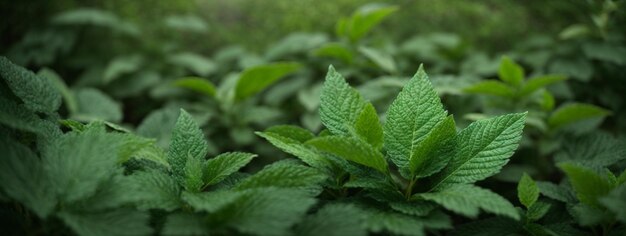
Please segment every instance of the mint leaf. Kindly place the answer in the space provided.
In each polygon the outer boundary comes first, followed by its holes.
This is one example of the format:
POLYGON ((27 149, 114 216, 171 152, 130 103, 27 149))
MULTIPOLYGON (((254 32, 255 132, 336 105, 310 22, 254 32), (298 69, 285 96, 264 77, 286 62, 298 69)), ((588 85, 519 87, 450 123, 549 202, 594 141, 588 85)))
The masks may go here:
POLYGON ((84 88, 75 91, 75 95, 77 103, 77 113, 70 115, 75 119, 88 122, 91 121, 102 120, 117 123, 121 121, 123 117, 122 109, 121 105, 107 95, 97 89, 89 88, 84 88))
POLYGON ((296 71, 301 68, 300 64, 285 62, 278 62, 280 63, 275 63, 253 67, 247 69, 243 71, 235 87, 235 98, 239 101, 249 97, 261 91, 267 87, 273 84, 283 77, 296 71))
POLYGON ((198 168, 202 169, 203 160, 208 151, 207 143, 204 138, 204 135, 189 113, 182 109, 181 108, 180 115, 175 124, 172 134, 172 138, 168 155, 168 159, 174 178, 181 184, 186 185, 187 172, 186 168, 198 168), (188 166, 189 159, 193 159, 192 164, 188 166))
POLYGON ((138 172, 128 176, 126 183, 132 191, 132 199, 134 199, 139 208, 143 210, 156 209, 160 209, 168 211, 173 211, 181 206, 180 197, 179 198, 181 190, 175 179, 165 173, 154 170, 138 172))
POLYGON ((433 88, 422 66, 420 66, 419 70, 403 89, 390 106, 386 116, 386 121, 384 127, 384 144, 390 158, 403 172, 407 173, 409 161, 416 147, 437 124, 446 117, 446 113, 436 92, 433 88))
POLYGON ((326 180, 327 176, 315 169, 308 167, 289 161, 282 161, 267 166, 257 173, 245 179, 236 185, 234 189, 242 189, 266 187, 297 188, 301 188, 313 186, 322 182, 322 181, 326 180))
POLYGON ((367 143, 357 138, 337 136, 326 136, 324 137, 319 137, 308 141, 307 144, 311 145, 320 150, 334 155, 344 159, 358 163, 375 169, 383 173, 388 173, 388 168, 387 163, 383 155, 373 147, 367 143))
POLYGON ((441 121, 430 131, 422 141, 413 148, 409 162, 409 170, 411 171, 411 175, 419 178, 429 176, 441 170, 448 162, 454 153, 454 143, 452 141, 456 134, 456 128, 454 120, 452 116, 449 116, 441 121))
POLYGON ((221 154, 213 158, 206 161, 205 165, 205 173, 203 178, 205 185, 213 185, 223 180, 231 174, 237 172, 241 168, 248 164, 257 155, 248 153, 236 152, 227 153, 221 154))
POLYGON ((305 145, 304 142, 305 142, 313 138, 313 134, 308 131, 298 127, 292 126, 274 126, 263 132, 256 132, 256 134, 268 140, 271 144, 288 153, 297 157, 305 163, 311 166, 319 168, 326 168, 329 164, 328 160, 324 158, 316 152, 305 145))
POLYGON ((519 220, 521 218, 513 205, 501 196, 489 190, 480 188, 476 186, 468 185, 454 185, 448 188, 438 192, 426 193, 419 194, 413 196, 436 202, 449 210, 472 218, 477 217, 479 213, 479 209, 485 210, 485 211, 519 220))
POLYGON ((374 107, 371 103, 367 103, 360 112, 355 121, 355 125, 356 134, 377 149, 381 149, 383 144, 383 130, 379 120, 378 115, 374 107))
POLYGON ((518 87, 523 81, 525 76, 523 68, 519 65, 506 56, 502 58, 498 72, 499 78, 503 81, 513 86, 518 87))
POLYGON ((79 212, 65 211, 58 213, 58 217, 74 231, 77 235, 90 236, 128 235, 151 235, 153 230, 148 226, 149 215, 148 213, 127 209, 118 209, 104 212, 79 212))
POLYGON ((11 62, 5 57, 0 57, 0 75, 14 94, 21 99, 25 106, 29 109, 36 112, 53 113, 58 109, 61 104, 61 94, 56 90, 51 82, 44 77, 39 76, 28 70, 11 62))
POLYGON ((330 65, 320 96, 320 107, 319 111, 321 120, 326 128, 336 135, 349 136, 354 133, 354 125, 358 117, 365 105, 365 102, 357 90, 353 89, 337 71, 330 65))
POLYGON ((486 178, 495 174, 508 162, 509 158, 517 148, 524 125, 526 113, 516 113, 478 121, 471 124, 460 132, 456 137, 457 148, 454 156, 449 163, 440 173, 436 175, 432 183, 433 189, 444 187, 446 185, 458 183, 472 183, 486 178))
POLYGON ((593 206, 598 207, 598 200, 599 198, 607 195, 613 188, 613 184, 605 177, 595 171, 576 164, 568 163, 558 163, 559 168, 563 170, 569 179, 570 182, 576 193, 577 198, 583 203, 593 206))
POLYGON ((512 87, 502 82, 493 80, 486 81, 482 81, 472 85, 463 89, 464 92, 468 93, 479 94, 483 94, 504 97, 515 97, 516 91, 512 87))
POLYGON ((367 231, 361 225, 363 220, 362 211, 358 208, 349 204, 334 204, 330 205, 327 205, 318 210, 314 215, 308 215, 296 228, 297 235, 314 236, 318 235, 333 236, 337 236, 352 235, 356 236, 363 235, 363 236, 367 235, 367 231))
POLYGON ((209 97, 214 97, 216 93, 216 90, 215 85, 208 80, 203 78, 197 77, 183 77, 185 78, 178 79, 174 81, 174 85, 180 87, 188 89, 205 95, 209 97))
POLYGON ((611 112, 607 110, 590 104, 576 103, 571 103, 562 106, 556 109, 548 118, 548 124, 554 129, 576 122, 588 119, 595 118, 599 118, 607 116, 611 114, 611 112))
POLYGON ((542 88, 558 82, 564 81, 568 78, 562 75, 546 75, 542 76, 536 77, 530 79, 526 81, 522 88, 519 95, 524 96, 529 95, 538 90, 542 88))
POLYGON ((536 202, 539 196, 539 189, 536 184, 533 180, 528 174, 524 173, 521 178, 519 182, 517 187, 518 197, 519 201, 528 209, 536 202))

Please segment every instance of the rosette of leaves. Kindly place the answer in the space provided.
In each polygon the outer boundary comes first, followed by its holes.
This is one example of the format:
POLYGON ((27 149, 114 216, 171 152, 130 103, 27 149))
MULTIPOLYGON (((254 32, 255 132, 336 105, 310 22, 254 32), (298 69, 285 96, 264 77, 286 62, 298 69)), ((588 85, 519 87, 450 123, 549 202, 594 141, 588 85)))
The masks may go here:
POLYGON ((427 231, 450 228, 450 218, 442 209, 472 218, 477 217, 482 210, 516 220, 520 220, 520 215, 510 202, 490 190, 479 187, 473 184, 497 173, 506 163, 517 147, 524 125, 525 113, 509 114, 475 122, 458 132, 452 116, 448 115, 422 67, 406 85, 387 111, 385 125, 381 124, 375 108, 347 83, 343 77, 330 66, 321 95, 320 115, 322 122, 327 129, 317 136, 302 128, 286 125, 272 127, 258 134, 282 150, 297 157, 309 165, 327 173, 331 178, 324 184, 326 197, 346 199, 360 207, 365 212, 361 225, 371 232, 388 232, 396 234, 422 235, 427 231))

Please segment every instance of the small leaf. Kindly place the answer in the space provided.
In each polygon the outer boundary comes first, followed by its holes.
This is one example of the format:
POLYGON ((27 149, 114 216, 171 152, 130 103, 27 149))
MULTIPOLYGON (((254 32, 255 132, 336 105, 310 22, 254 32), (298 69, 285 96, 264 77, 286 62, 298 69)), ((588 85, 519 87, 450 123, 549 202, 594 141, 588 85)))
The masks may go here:
POLYGON ((529 207, 526 213, 526 217, 530 220, 532 221, 536 221, 542 218, 549 210, 551 206, 551 204, 539 201, 529 207))
POLYGON ((424 193, 414 195, 424 199, 433 201, 441 205, 451 211, 473 218, 477 217, 480 209, 486 210, 485 211, 519 220, 520 216, 514 206, 500 195, 496 194, 489 190, 470 185, 454 185, 444 190, 439 192, 424 193))
POLYGON ((392 13, 399 9, 395 6, 367 5, 365 5, 354 13, 349 19, 343 21, 343 26, 341 26, 341 20, 338 27, 339 31, 344 32, 339 35, 347 35, 352 42, 356 42, 368 33, 373 27, 377 25, 385 18, 392 13))
POLYGON ((187 173, 185 169, 194 167, 202 169, 202 162, 199 160, 203 160, 208 151, 207 143, 204 138, 204 135, 189 113, 182 109, 181 109, 179 117, 176 122, 172 134, 172 138, 168 155, 168 160, 174 177, 181 184, 185 185, 187 173), (187 162, 192 158, 196 164, 188 167, 187 162))
POLYGON ((284 127, 270 128, 263 132, 256 132, 256 134, 266 139, 272 144, 285 152, 295 156, 308 165, 319 168, 326 168, 329 164, 328 160, 323 157, 303 143, 313 138, 313 134, 301 128, 293 126, 286 126, 284 127))
POLYGON ((198 77, 185 77, 174 81, 174 85, 180 87, 192 90, 193 91, 198 92, 205 95, 209 97, 214 97, 216 92, 216 89, 214 84, 209 81, 209 80, 198 77))
POLYGON ((588 119, 594 118, 598 118, 607 116, 611 114, 611 112, 607 110, 590 104, 576 103, 570 103, 560 107, 552 113, 548 119, 548 123, 551 127, 555 129, 576 122, 588 119))
POLYGON ((326 180, 327 176, 318 170, 288 161, 282 161, 267 166, 257 173, 243 180, 235 186, 235 189, 245 189, 265 187, 297 188, 304 188, 313 186, 320 183, 325 180, 326 180))
POLYGON ((258 66, 246 69, 240 76, 235 88, 235 98, 239 101, 249 97, 261 91, 267 87, 273 84, 283 77, 296 71, 301 68, 300 64, 283 62, 281 63, 276 63, 258 66))
POLYGON ((515 87, 519 87, 524 80, 524 72, 523 68, 508 57, 506 56, 502 58, 498 72, 499 78, 503 81, 515 87))
POLYGON ((557 165, 566 173, 576 193, 577 198, 583 203, 593 206, 598 206, 598 200, 599 198, 607 195, 611 190, 613 186, 608 179, 600 175, 594 171, 586 168, 582 166, 569 163, 561 163, 557 165))
POLYGON ((519 182, 517 187, 518 197, 519 201, 528 209, 536 202, 539 196, 539 189, 534 181, 528 174, 524 173, 521 178, 519 182))
POLYGON ((414 146, 409 162, 409 168, 411 172, 411 175, 419 178, 429 176, 441 170, 448 162, 454 153, 454 143, 450 141, 456 136, 456 127, 453 117, 450 115, 434 127, 418 145, 414 146))
POLYGON ((231 174, 237 172, 241 168, 248 164, 257 155, 248 153, 236 152, 227 153, 221 154, 213 158, 208 160, 204 165, 205 169, 204 181, 205 185, 213 185, 223 180, 231 174))
POLYGON ((375 148, 377 149, 381 149, 383 144, 383 130, 379 120, 378 115, 374 107, 371 103, 367 103, 361 111, 357 117, 355 123, 356 134, 362 138, 375 148))
POLYGON ((564 81, 568 78, 562 75, 543 75, 545 76, 541 76, 529 79, 523 86, 520 92, 520 95, 523 96, 529 95, 534 92, 549 85, 559 82, 564 81))
POLYGON ((348 64, 351 64, 353 60, 354 55, 353 54, 345 45, 338 43, 327 43, 314 51, 315 56, 326 57, 330 57, 338 59, 348 64))
POLYGON ((474 94, 480 94, 491 95, 509 98, 515 96, 515 90, 508 85, 499 81, 491 80, 483 81, 470 86, 463 89, 464 92, 474 94))
POLYGON ((375 169, 383 173, 388 173, 388 168, 387 163, 382 154, 372 146, 359 139, 347 137, 335 136, 325 136, 316 138, 309 141, 307 143, 322 151, 330 153, 344 159, 358 163, 375 169))

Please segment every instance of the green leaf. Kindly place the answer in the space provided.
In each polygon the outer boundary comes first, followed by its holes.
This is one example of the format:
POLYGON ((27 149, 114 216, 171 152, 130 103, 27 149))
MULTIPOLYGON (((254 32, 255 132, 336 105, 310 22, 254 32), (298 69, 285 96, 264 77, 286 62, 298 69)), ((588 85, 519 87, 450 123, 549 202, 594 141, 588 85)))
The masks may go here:
POLYGON ((598 203, 599 198, 607 195, 613 187, 608 179, 592 170, 579 165, 577 165, 570 163, 558 163, 559 168, 563 170, 569 179, 570 182, 576 193, 577 198, 583 203, 593 206, 599 206, 598 203))
POLYGON ((215 227, 227 227, 236 229, 240 232, 245 234, 266 235, 287 235, 291 227, 295 224, 300 221, 307 211, 316 201, 306 192, 290 189, 266 188, 259 188, 255 189, 246 190, 244 195, 228 206, 209 216, 209 221, 213 222, 215 227))
POLYGON ((204 186, 203 177, 204 171, 204 166, 203 164, 204 158, 200 158, 191 156, 190 155, 185 164, 184 171, 184 186, 187 191, 194 192, 200 192, 204 186))
POLYGON ((615 214, 617 219, 623 223, 626 223, 626 211, 623 210, 626 209, 626 184, 623 184, 612 190, 609 194, 599 199, 599 202, 615 214))
POLYGON ((356 89, 352 88, 338 72, 330 65, 320 96, 320 107, 319 112, 321 120, 325 127, 330 130, 333 134, 345 136, 351 136, 354 132, 354 126, 358 118, 366 103, 356 89))
POLYGON ((31 132, 46 138, 52 142, 53 138, 61 135, 61 131, 58 127, 58 125, 50 121, 39 118, 39 116, 33 112, 27 109, 24 105, 20 105, 10 100, 0 97, 0 124, 6 125, 6 127, 10 127, 19 130, 31 132))
POLYGON ((382 51, 373 48, 362 46, 357 49, 361 53, 370 60, 377 66, 379 67, 385 71, 392 74, 397 72, 397 69, 396 62, 394 61, 392 56, 382 51))
POLYGON ((208 235, 209 231, 207 228, 206 222, 199 216, 194 214, 184 213, 176 213, 167 216, 161 232, 162 235, 174 235, 178 236, 185 235, 208 235))
POLYGON ((475 122, 471 124, 457 135, 455 141, 458 146, 453 157, 450 162, 440 173, 436 175, 432 183, 433 189, 444 187, 445 185, 459 183, 473 183, 498 173, 502 167, 508 162, 509 158, 517 148, 524 127, 525 119, 527 113, 515 113, 496 117, 475 122))
POLYGON ((610 134, 602 132, 595 132, 578 138, 571 140, 563 145, 563 151, 555 156, 555 160, 561 162, 566 161, 579 163, 585 166, 608 167, 620 162, 626 158, 626 139, 614 137, 610 134))
POLYGON ((453 118, 451 115, 438 123, 426 136, 421 142, 414 147, 409 162, 409 168, 412 177, 417 177, 419 178, 429 176, 441 170, 448 162, 454 153, 454 143, 450 142, 456 136, 456 126, 453 118))
POLYGON ((552 199, 560 201, 566 203, 575 203, 576 199, 576 198, 571 191, 570 191, 566 188, 562 186, 560 186, 550 182, 539 181, 535 183, 537 184, 537 185, 540 190, 541 194, 552 199))
POLYGON ((536 221, 542 218, 549 210, 551 206, 551 204, 539 201, 529 207, 526 213, 526 217, 530 220, 532 221, 536 221))
POLYGON ((155 139, 150 139, 144 138, 133 134, 127 133, 114 133, 121 140, 122 144, 119 150, 118 157, 118 163, 125 163, 133 158, 138 159, 142 159, 149 160, 167 167, 169 167, 166 156, 163 150, 156 146, 155 145, 155 139))
POLYGON ((360 113, 356 118, 354 126, 357 135, 362 138, 376 149, 381 149, 383 144, 383 130, 377 113, 374 107, 371 103, 366 103, 360 113))
POLYGON ((307 143, 322 151, 330 153, 344 159, 358 163, 375 169, 383 173, 388 173, 388 168, 387 163, 382 154, 375 148, 361 140, 356 138, 337 136, 327 136, 323 137, 319 137, 308 141, 307 143))
POLYGON ((169 58, 169 62, 176 65, 183 67, 198 75, 203 76, 207 76, 211 74, 217 70, 217 66, 214 62, 207 58, 199 54, 188 52, 178 53, 173 55, 169 58))
POLYGON ((19 143, 9 139, 3 133, 0 137, 0 152, 3 156, 0 159, 0 185, 3 193, 9 197, 18 201, 38 215, 41 219, 47 217, 53 210, 57 202, 54 192, 54 188, 50 185, 39 158, 27 147, 19 143))
POLYGON ((302 143, 314 137, 312 133, 301 128, 293 126, 284 126, 282 127, 272 127, 263 132, 256 132, 256 134, 268 140, 271 144, 288 153, 297 157, 305 163, 311 166, 319 168, 326 168, 330 163, 323 157, 302 143))
POLYGON ((143 210, 156 209, 161 209, 167 211, 172 211, 181 207, 180 196, 181 189, 175 179, 165 173, 158 171, 152 170, 150 171, 140 171, 128 176, 126 184, 131 188, 132 198, 136 203, 139 209, 143 210))
POLYGON ((171 141, 172 134, 176 121, 180 114, 179 109, 171 107, 166 107, 152 112, 145 118, 137 128, 137 134, 144 137, 153 138, 157 139, 157 145, 164 149, 168 149, 171 141))
POLYGON ((519 201, 528 209, 538 200, 539 194, 539 189, 534 181, 528 174, 524 173, 521 178, 519 182, 517 187, 518 197, 519 201))
POLYGON ((536 91, 549 85, 563 81, 564 81, 568 78, 567 77, 562 75, 543 75, 545 76, 541 76, 529 79, 523 86, 520 92, 521 97, 522 96, 526 96, 531 94, 536 91))
POLYGON ((548 119, 548 124, 554 129, 576 122, 593 118, 598 118, 607 116, 611 114, 611 112, 607 110, 590 104, 576 103, 570 103, 560 107, 552 113, 548 119))
POLYGON ((29 109, 36 112, 53 113, 58 109, 61 104, 61 95, 55 88, 51 82, 45 78, 37 75, 32 72, 12 63, 5 57, 0 57, 0 75, 14 94, 21 99, 25 106, 29 109))
POLYGON ((236 185, 234 189, 244 189, 266 187, 297 188, 304 188, 313 186, 320 183, 325 180, 326 180, 327 176, 321 172, 313 168, 302 165, 289 161, 282 161, 267 166, 257 173, 245 179, 236 185))
POLYGON ((54 86, 60 93, 65 103, 67 109, 70 114, 77 112, 78 107, 77 102, 73 93, 68 87, 62 78, 54 71, 48 68, 44 68, 38 71, 37 76, 44 77, 51 81, 54 86))
POLYGON ((403 214, 391 211, 387 211, 371 208, 369 208, 364 211, 365 220, 364 224, 368 231, 378 234, 386 235, 389 232, 400 235, 407 235, 424 236, 424 223, 418 218, 403 214))
POLYGON ((479 209, 495 214, 509 217, 517 220, 521 219, 517 211, 513 205, 501 196, 489 190, 480 188, 476 186, 462 184, 460 185, 454 185, 439 192, 424 193, 416 195, 413 195, 428 200, 433 201, 441 205, 447 209, 462 215, 474 218, 478 216, 479 212, 479 209))
POLYGON ((45 171, 60 200, 64 202, 71 202, 89 197, 94 194, 100 183, 108 179, 118 168, 117 164, 120 141, 116 136, 104 133, 104 129, 92 128, 79 133, 73 132, 65 134, 46 150, 42 158, 45 171))
POLYGON ((119 56, 111 60, 104 71, 103 76, 103 82, 106 84, 118 79, 123 75, 131 73, 139 70, 145 60, 139 55, 126 55, 124 56, 119 56))
POLYGON ((473 221, 469 223, 463 224, 456 227, 454 231, 452 231, 450 235, 455 236, 483 236, 506 235, 518 235, 523 229, 521 224, 509 218, 499 217, 494 217, 485 219, 473 221))
POLYGON ((235 98, 240 101, 253 95, 261 91, 267 87, 273 84, 283 77, 296 71, 301 68, 300 64, 294 63, 282 62, 280 63, 275 63, 249 68, 243 71, 236 85, 235 92, 235 98))
POLYGON ((367 231, 361 225, 363 220, 362 211, 358 208, 349 204, 334 204, 330 205, 327 205, 318 210, 314 215, 307 216, 296 228, 297 235, 310 236, 324 235, 327 236, 337 236, 352 235, 356 236, 363 235, 363 236, 367 235, 367 231))
POLYGON ((463 89, 464 92, 474 94, 481 94, 505 97, 509 98, 515 96, 515 90, 510 86, 502 82, 493 80, 488 80, 486 81, 482 81, 470 86, 463 89))
POLYGON ((446 117, 446 112, 436 92, 433 88, 422 66, 421 65, 417 72, 399 94, 390 106, 387 113, 384 128, 384 145, 388 152, 390 158, 401 170, 407 170, 411 156, 418 144, 423 141, 438 123, 446 117))
POLYGON ((500 65, 498 72, 499 78, 503 81, 515 87, 519 87, 524 80, 524 72, 523 68, 508 57, 504 56, 501 60, 500 65))
POLYGON ((331 42, 331 43, 324 44, 324 45, 314 51, 315 56, 326 57, 330 57, 338 59, 348 64, 351 64, 353 60, 354 55, 353 54, 345 45, 338 43, 331 42))
POLYGON ((237 172, 241 168, 248 164, 253 158, 257 156, 256 154, 245 153, 239 152, 231 152, 227 153, 221 154, 209 160, 204 164, 205 168, 205 173, 203 178, 205 185, 213 185, 220 182, 233 173, 237 172))
POLYGON ((168 159, 174 178, 181 184, 185 185, 187 173, 186 168, 200 168, 201 171, 204 158, 208 151, 206 140, 204 139, 204 135, 189 113, 182 109, 181 108, 180 115, 175 124, 172 134, 172 138, 168 155, 168 159), (191 158, 193 161, 193 165, 187 166, 191 158))
POLYGON ((242 197, 246 195, 246 192, 236 191, 227 191, 216 191, 195 193, 187 192, 182 192, 181 198, 188 204, 197 212, 204 212, 213 213, 218 211, 237 201, 242 197))
POLYGON ((184 77, 186 78, 177 79, 174 83, 175 86, 185 88, 205 95, 209 97, 214 97, 216 92, 216 89, 214 84, 208 80, 203 78, 197 77, 184 77))
POLYGON ((399 9, 395 6, 389 6, 375 5, 371 5, 366 5, 357 10, 349 19, 345 19, 337 24, 342 24, 343 21, 343 26, 339 25, 336 27, 339 29, 340 35, 346 35, 352 42, 356 42, 364 36, 383 20, 385 18, 392 13, 399 9))
POLYGON ((90 236, 128 235, 151 235, 153 230, 148 226, 149 217, 149 213, 126 209, 118 209, 114 210, 101 212, 71 212, 65 211, 58 213, 58 217, 74 231, 77 235, 90 236))
POLYGON ((78 106, 77 113, 71 115, 72 118, 82 121, 88 122, 90 121, 101 120, 118 123, 122 120, 123 114, 121 105, 107 95, 96 89, 90 88, 85 88, 74 91, 78 106))

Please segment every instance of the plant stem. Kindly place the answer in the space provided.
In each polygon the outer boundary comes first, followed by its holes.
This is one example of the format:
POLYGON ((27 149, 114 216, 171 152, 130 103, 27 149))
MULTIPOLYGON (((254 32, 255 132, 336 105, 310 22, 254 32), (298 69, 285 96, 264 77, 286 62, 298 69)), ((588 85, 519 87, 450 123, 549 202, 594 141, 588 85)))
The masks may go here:
POLYGON ((417 179, 416 178, 412 178, 408 185, 406 190, 405 193, 405 197, 408 201, 410 199, 413 189, 414 186, 417 179))

